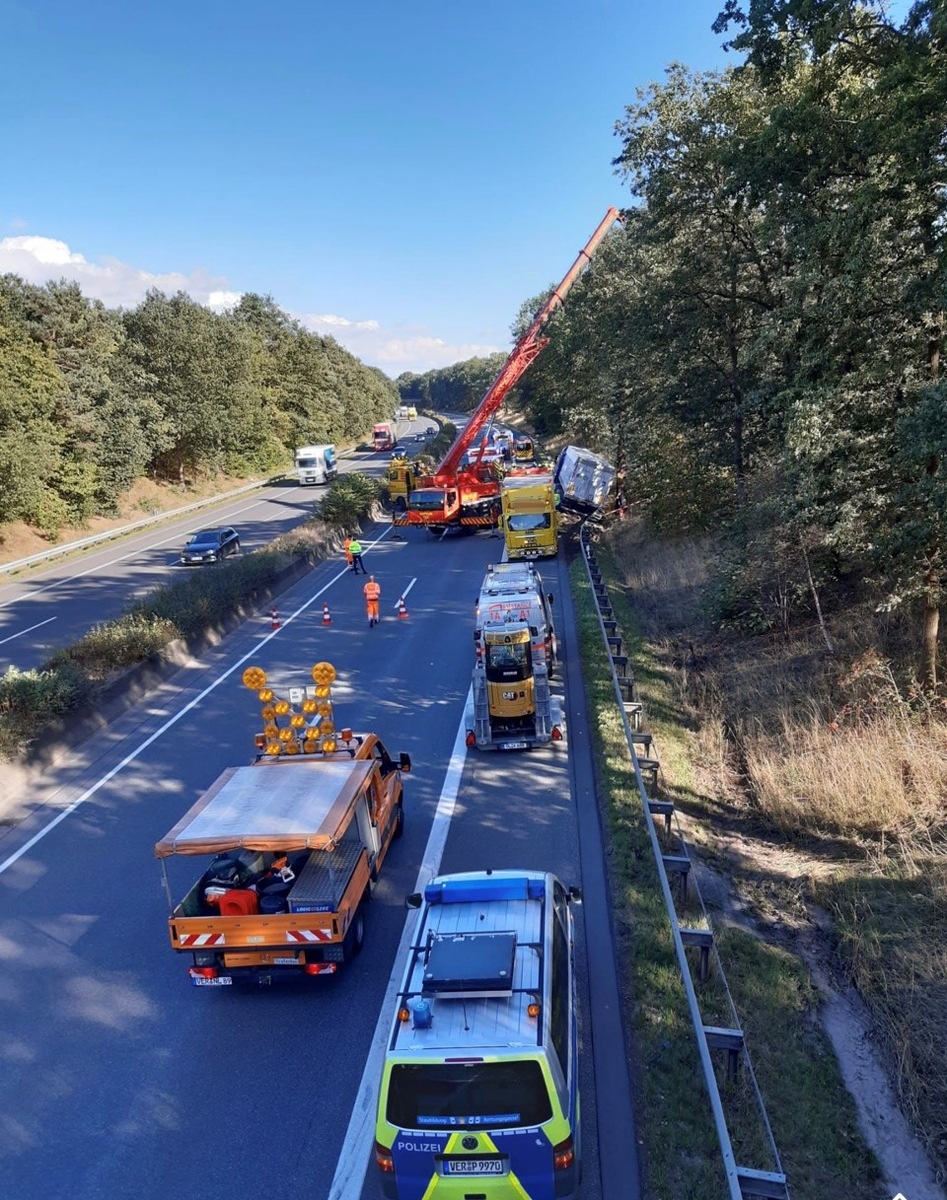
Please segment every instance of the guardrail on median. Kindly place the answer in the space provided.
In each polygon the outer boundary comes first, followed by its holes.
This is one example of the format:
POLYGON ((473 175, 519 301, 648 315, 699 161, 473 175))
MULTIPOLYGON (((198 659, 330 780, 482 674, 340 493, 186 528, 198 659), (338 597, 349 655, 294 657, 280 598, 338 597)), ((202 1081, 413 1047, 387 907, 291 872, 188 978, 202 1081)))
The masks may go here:
POLYGON ((595 600, 603 640, 610 654, 612 680, 621 712, 624 731, 670 925, 724 1167, 730 1200, 790 1200, 787 1182, 737 1014, 718 953, 710 923, 696 880, 693 885, 707 928, 682 927, 670 882, 677 880, 682 898, 686 897, 691 861, 685 838, 676 819, 673 802, 660 799, 658 791, 659 760, 653 756, 653 738, 640 728, 643 705, 638 697, 633 671, 622 649, 622 641, 604 583, 588 539, 588 525, 583 525, 581 536, 583 559, 595 600), (761 1170, 737 1165, 711 1052, 726 1049, 728 1077, 735 1080, 741 1068, 747 1072, 758 1109, 758 1114, 772 1153, 774 1170, 761 1170), (698 983, 708 979, 712 954, 716 977, 723 988, 730 1015, 729 1028, 705 1025, 686 947, 699 948, 698 983), (666 843, 663 847, 656 818, 663 819, 666 843))

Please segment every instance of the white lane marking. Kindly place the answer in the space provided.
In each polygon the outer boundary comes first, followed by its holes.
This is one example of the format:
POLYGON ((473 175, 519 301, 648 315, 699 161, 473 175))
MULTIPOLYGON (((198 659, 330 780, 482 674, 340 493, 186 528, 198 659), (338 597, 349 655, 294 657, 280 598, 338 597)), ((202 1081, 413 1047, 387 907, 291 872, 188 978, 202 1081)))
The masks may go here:
MULTIPOLYGON (((369 1163, 369 1147, 374 1143, 375 1110, 377 1091, 395 1003, 403 972, 403 964, 416 929, 420 910, 409 910, 395 957, 395 964, 388 982, 369 1052, 329 1193, 329 1200, 358 1200, 362 1192, 369 1163)), ((465 720, 462 713, 440 797, 414 889, 419 892, 439 871, 466 757, 465 720)), ((469 689, 465 707, 472 702, 472 689, 469 689)))
POLYGON ((417 577, 413 577, 406 588, 400 593, 399 600, 392 606, 394 609, 398 609, 401 602, 409 593, 417 581, 417 577))
POLYGON ((10 636, 4 639, 0 640, 0 645, 13 640, 45 625, 56 619, 56 617, 54 616, 38 623, 21 631, 21 632, 10 636))
MULTIPOLYGON (((162 549, 170 546, 171 542, 167 537, 147 545, 142 545, 127 553, 65 578, 58 579, 49 584, 42 586, 0 602, 0 608, 28 599, 57 588, 93 573, 110 567, 125 560, 154 549, 162 549)), ((257 507, 263 501, 259 500, 234 511, 230 516, 235 516, 257 507)), ((7 586, 15 586, 16 581, 11 581, 7 586)), ((213 527, 205 525, 197 528, 213 527)), ((167 566, 178 565, 174 563, 167 566)))
MULTIPOLYGON (((20 848, 0 863, 0 876, 4 873, 39 842, 106 784, 140 756, 142 752, 161 737, 252 657, 256 657, 267 643, 280 633, 281 629, 275 629, 266 635, 250 650, 175 714, 43 827, 20 848)), ((330 580, 297 609, 282 621, 282 628, 287 626, 316 602, 329 588, 346 574, 347 568, 343 568, 335 577, 330 580)), ((386 537, 391 527, 387 528, 371 545, 376 545, 386 537)))

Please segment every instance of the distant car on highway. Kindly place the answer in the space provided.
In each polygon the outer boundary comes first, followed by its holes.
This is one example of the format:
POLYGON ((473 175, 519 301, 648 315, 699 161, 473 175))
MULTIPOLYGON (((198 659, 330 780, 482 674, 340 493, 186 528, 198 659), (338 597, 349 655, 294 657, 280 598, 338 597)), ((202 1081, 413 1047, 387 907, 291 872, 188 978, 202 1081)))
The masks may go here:
POLYGON ((426 432, 428 435, 432 435, 436 434, 437 430, 434 426, 428 426, 426 432))
POLYGON ((240 550, 240 541, 238 533, 231 527, 200 530, 192 535, 180 553, 180 564, 192 565, 215 562, 232 554, 238 554, 240 550))
POLYGON ((423 433, 417 433, 414 438, 415 442, 422 442, 426 439, 426 435, 423 433))

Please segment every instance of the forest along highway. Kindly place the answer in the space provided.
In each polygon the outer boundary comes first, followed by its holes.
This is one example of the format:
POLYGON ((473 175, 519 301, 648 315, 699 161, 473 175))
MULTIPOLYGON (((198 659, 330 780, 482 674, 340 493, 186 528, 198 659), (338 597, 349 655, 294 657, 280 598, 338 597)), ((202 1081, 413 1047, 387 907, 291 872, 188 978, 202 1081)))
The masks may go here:
MULTIPOLYGON (((275 633, 249 622, 86 745, 27 799, 7 797, 7 806, 23 818, 0 836, 0 933, 4 962, 0 1089, 0 1196, 58 1200, 231 1200, 240 1190, 279 1187, 280 1195, 351 1199, 379 1194, 371 1158, 379 1029, 387 1030, 390 1013, 384 1003, 405 924, 404 896, 435 872, 514 866, 547 870, 586 890, 593 902, 577 910, 583 1173, 582 1197, 636 1196, 633 1129, 624 1049, 607 1024, 618 996, 589 988, 589 955, 608 943, 609 914, 594 901, 593 871, 601 885, 602 859, 579 842, 568 726, 565 745, 527 753, 464 755, 462 722, 473 662, 473 606, 486 565, 499 556, 500 539, 486 534, 440 542, 419 531, 398 542, 383 525, 364 537, 366 564, 382 585, 381 624, 366 628, 360 579, 327 562, 281 597, 282 628, 275 633), (390 852, 369 909, 364 951, 337 974, 294 987, 194 989, 167 939, 167 908, 153 847, 225 768, 249 762, 260 717, 258 700, 239 683, 244 667, 257 664, 279 686, 304 684, 319 660, 333 662, 339 674, 332 693, 338 722, 379 733, 390 750, 410 752, 414 769, 405 779, 406 832, 390 852), (621 1181, 601 1177, 609 1153, 621 1157, 621 1181), (609 1117, 609 1144, 598 1151, 599 1114, 609 1117), (412 579, 407 620, 393 606, 412 579)), ((564 564, 546 565, 547 588, 554 593, 567 664, 576 642, 566 615, 564 564)), ((572 754, 587 749, 579 696, 566 697, 567 720, 578 731, 572 754)), ((590 805, 586 773, 580 801, 590 805)))
MULTIPOLYGON (((52 649, 75 642, 94 625, 119 615, 126 604, 187 571, 214 568, 180 566, 180 551, 191 534, 201 529, 231 526, 238 530, 242 552, 261 548, 307 519, 326 488, 300 485, 288 474, 286 479, 179 516, 169 513, 166 520, 128 535, 14 574, 0 572, 0 674, 12 664, 24 671, 40 666, 52 649)), ((382 475, 390 455, 350 452, 339 458, 340 473, 356 470, 369 475, 382 475)), ((427 422, 410 422, 411 429, 426 427, 427 422)))

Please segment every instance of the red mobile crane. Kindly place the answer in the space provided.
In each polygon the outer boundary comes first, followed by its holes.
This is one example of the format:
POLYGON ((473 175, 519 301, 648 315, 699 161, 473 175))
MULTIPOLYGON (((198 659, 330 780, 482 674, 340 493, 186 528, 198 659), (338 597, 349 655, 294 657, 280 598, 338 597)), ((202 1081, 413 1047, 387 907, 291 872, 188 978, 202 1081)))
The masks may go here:
POLYGON ((593 254, 619 215, 617 208, 611 207, 561 282, 554 290, 517 343, 465 427, 457 437, 433 475, 420 478, 415 489, 409 494, 407 511, 393 516, 394 524, 426 525, 436 534, 454 526, 496 526, 499 512, 499 482, 495 463, 480 461, 480 455, 466 467, 461 466, 465 455, 483 429, 498 411, 504 399, 549 341, 540 334, 552 315, 563 305, 567 294, 576 280, 590 262, 593 254))

